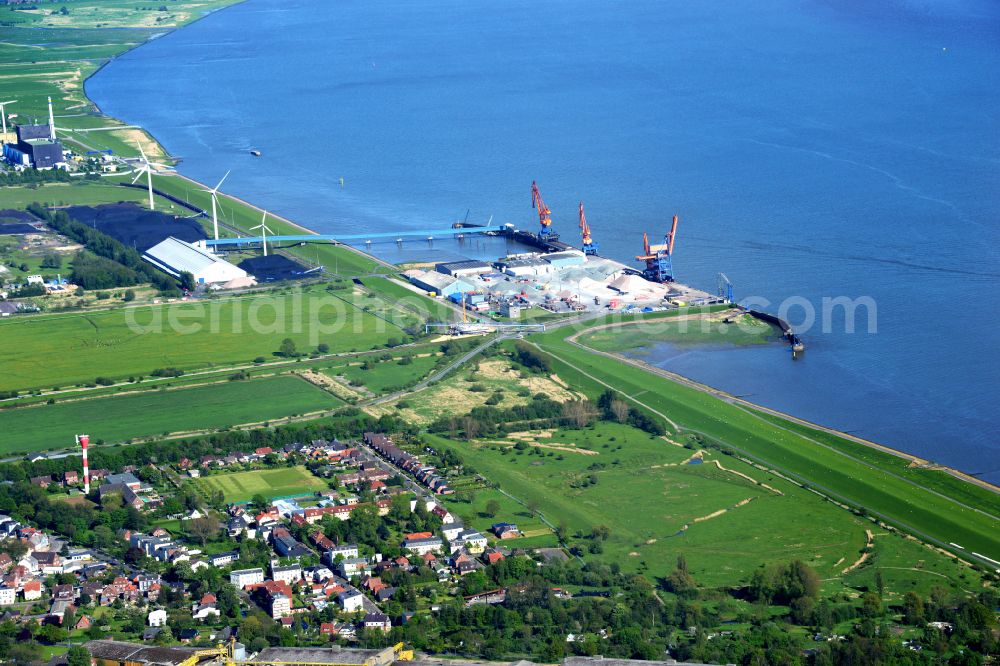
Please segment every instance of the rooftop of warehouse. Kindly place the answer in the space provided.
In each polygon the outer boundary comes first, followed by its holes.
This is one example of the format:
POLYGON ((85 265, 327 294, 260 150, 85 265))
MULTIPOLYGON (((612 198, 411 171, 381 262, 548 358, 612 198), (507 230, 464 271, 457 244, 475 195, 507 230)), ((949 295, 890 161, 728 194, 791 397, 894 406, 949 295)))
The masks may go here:
POLYGON ((84 645, 94 659, 122 662, 130 662, 178 665, 192 657, 193 650, 184 648, 151 646, 112 640, 91 640, 84 645))
POLYGON ((464 260, 462 261, 447 262, 435 264, 437 270, 445 269, 456 270, 471 269, 490 268, 492 264, 478 260, 464 260))
POLYGON ((366 664, 380 656, 385 651, 378 649, 351 649, 335 646, 331 648, 325 647, 308 648, 298 647, 275 647, 267 648, 258 654, 254 660, 258 663, 303 663, 316 664, 320 663, 337 664, 366 664))
POLYGON ((147 250, 145 254, 158 262, 175 269, 189 271, 193 273, 200 271, 216 263, 225 261, 205 250, 196 247, 186 242, 171 236, 147 250))

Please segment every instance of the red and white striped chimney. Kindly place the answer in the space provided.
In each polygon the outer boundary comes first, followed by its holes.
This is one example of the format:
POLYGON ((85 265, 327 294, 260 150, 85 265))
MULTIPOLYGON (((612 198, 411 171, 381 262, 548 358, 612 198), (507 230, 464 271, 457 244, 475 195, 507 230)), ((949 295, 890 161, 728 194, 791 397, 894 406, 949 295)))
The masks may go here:
POLYGON ((76 439, 82 448, 83 467, 85 490, 85 494, 89 494, 90 488, 90 482, 88 456, 89 435, 77 435, 76 439))

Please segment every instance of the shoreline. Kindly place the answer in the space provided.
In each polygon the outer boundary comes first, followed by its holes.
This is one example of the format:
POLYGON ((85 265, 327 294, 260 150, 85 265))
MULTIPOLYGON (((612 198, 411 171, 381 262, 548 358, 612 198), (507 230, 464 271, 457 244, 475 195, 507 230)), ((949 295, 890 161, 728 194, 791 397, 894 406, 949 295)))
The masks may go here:
MULTIPOLYGON (((629 363, 654 374, 659 374, 671 380, 709 394, 721 400, 750 408, 795 424, 819 431, 824 432, 910 462, 917 465, 933 465, 930 469, 947 473, 955 478, 1000 495, 1000 486, 949 466, 936 464, 909 453, 872 441, 734 396, 725 391, 646 363, 615 354, 594 350, 576 341, 581 332, 568 337, 567 341, 592 353, 602 354, 620 361, 629 363)), ((121 122, 121 120, 105 114, 87 93, 86 85, 90 78, 102 70, 116 59, 157 39, 181 29, 216 13, 241 4, 247 0, 235 0, 230 4, 207 12, 195 19, 167 30, 159 32, 142 42, 108 59, 81 83, 81 89, 85 97, 102 116, 121 122)), ((379 264, 398 271, 398 267, 355 247, 340 243, 338 247, 346 248, 379 264)), ((281 215, 268 211, 269 215, 282 222, 311 235, 319 235, 315 231, 281 215)), ((265 210, 254 204, 234 195, 222 194, 226 197, 259 212, 265 210)), ((150 131, 144 127, 140 130, 159 145, 167 159, 176 160, 150 131)), ((171 177, 175 176, 197 187, 209 189, 206 185, 177 171, 171 177)))
POLYGON ((710 386, 676 373, 624 355, 594 349, 578 341, 579 336, 596 331, 619 326, 638 325, 643 321, 606 324, 574 333, 566 338, 567 342, 593 353, 605 356, 661 376, 688 387, 711 395, 720 400, 758 411, 804 427, 836 436, 849 441, 907 461, 918 466, 930 465, 929 470, 943 472, 963 481, 1000 495, 1000 486, 949 466, 939 464, 882 444, 772 408, 735 396, 722 389, 710 386))

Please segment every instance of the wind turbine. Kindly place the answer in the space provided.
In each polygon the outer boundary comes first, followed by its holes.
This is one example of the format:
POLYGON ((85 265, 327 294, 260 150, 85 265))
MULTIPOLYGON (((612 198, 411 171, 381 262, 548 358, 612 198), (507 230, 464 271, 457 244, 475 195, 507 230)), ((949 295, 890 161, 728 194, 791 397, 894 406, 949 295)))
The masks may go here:
POLYGON ((257 229, 261 229, 261 233, 263 249, 263 256, 267 258, 266 232, 269 232, 273 234, 273 231, 268 228, 264 223, 266 218, 267 213, 265 209, 262 218, 262 222, 261 224, 251 228, 251 230, 257 229))
POLYGON ((8 104, 16 103, 19 100, 9 100, 11 101, 0 102, 0 116, 2 116, 2 124, 3 134, 7 134, 7 122, 6 124, 7 116, 5 106, 8 104))
POLYGON ((210 190, 202 190, 210 193, 211 197, 213 227, 215 241, 219 239, 217 216, 217 194, 221 186, 230 173, 232 171, 227 171, 227 172, 215 187, 210 190))
POLYGON ((133 185, 145 173, 147 180, 149 206, 151 210, 155 210, 151 175, 153 166, 164 168, 169 168, 165 165, 155 163, 151 163, 146 156, 138 141, 136 143, 141 156, 142 164, 139 172, 133 180, 133 185))

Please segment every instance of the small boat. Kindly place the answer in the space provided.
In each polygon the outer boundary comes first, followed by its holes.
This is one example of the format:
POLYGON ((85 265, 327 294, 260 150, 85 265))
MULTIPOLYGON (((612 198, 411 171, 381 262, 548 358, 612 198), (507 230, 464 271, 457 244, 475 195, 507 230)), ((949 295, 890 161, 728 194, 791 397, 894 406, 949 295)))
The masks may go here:
POLYGON ((259 150, 253 149, 249 151, 251 155, 255 156, 256 157, 260 157, 261 155, 261 151, 259 150))

